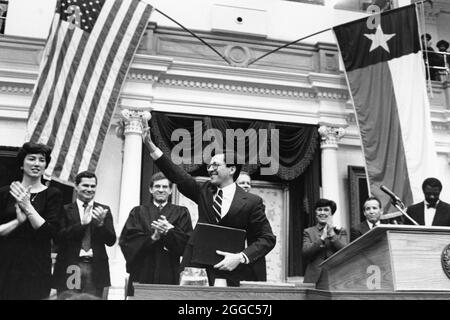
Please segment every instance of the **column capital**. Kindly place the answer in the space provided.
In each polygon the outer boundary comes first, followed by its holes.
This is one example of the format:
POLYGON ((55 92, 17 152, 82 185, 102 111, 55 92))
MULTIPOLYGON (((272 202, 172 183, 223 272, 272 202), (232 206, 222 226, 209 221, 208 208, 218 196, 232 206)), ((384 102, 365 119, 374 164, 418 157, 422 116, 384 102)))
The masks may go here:
POLYGON ((322 149, 327 148, 332 148, 337 149, 338 147, 338 141, 345 135, 346 131, 343 127, 336 127, 324 125, 321 125, 318 130, 319 133, 321 137, 321 147, 322 149))
POLYGON ((122 138, 125 138, 125 136, 133 134, 138 135, 142 135, 143 131, 143 121, 147 121, 151 119, 151 113, 147 110, 125 109, 120 110, 121 120, 116 130, 116 135, 122 138))

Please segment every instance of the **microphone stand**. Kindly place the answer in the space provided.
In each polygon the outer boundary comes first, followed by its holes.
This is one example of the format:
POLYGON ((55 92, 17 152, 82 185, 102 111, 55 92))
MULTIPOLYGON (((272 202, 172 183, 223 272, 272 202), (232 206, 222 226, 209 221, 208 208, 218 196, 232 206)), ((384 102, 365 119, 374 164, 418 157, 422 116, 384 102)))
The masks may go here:
POLYGON ((418 223, 407 214, 405 210, 406 206, 404 204, 401 200, 394 201, 394 199, 391 199, 391 203, 406 217, 415 225, 419 225, 418 223))

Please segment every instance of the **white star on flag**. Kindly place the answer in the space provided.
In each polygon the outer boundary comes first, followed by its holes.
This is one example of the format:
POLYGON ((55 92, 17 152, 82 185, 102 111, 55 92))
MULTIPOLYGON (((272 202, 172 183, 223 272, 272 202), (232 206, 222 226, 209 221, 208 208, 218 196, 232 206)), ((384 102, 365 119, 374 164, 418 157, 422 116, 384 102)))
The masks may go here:
POLYGON ((375 49, 381 46, 384 49, 389 53, 390 53, 389 48, 386 42, 396 35, 395 33, 393 34, 384 34, 380 24, 376 30, 377 31, 373 34, 364 34, 367 38, 371 40, 372 42, 369 52, 371 52, 375 49))

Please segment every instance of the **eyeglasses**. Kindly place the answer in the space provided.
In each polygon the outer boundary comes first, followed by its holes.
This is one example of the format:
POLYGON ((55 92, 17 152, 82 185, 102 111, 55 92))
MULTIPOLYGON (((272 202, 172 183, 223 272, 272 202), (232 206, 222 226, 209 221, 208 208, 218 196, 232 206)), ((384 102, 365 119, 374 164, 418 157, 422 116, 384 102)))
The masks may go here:
POLYGON ((223 165, 225 164, 210 163, 212 164, 208 164, 207 167, 208 170, 212 168, 214 170, 215 170, 222 165, 223 165))

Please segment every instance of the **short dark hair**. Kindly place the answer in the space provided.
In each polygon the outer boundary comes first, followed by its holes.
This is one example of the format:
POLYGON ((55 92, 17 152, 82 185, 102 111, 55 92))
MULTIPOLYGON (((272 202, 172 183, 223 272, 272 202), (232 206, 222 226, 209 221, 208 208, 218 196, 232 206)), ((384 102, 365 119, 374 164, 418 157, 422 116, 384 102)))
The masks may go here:
POLYGON ((91 178, 95 178, 96 183, 97 185, 97 175, 96 177, 95 173, 88 171, 84 171, 79 173, 78 173, 75 178, 75 185, 77 185, 81 183, 82 178, 86 178, 90 179, 91 178))
POLYGON ((233 175, 233 181, 235 182, 238 178, 240 174, 242 167, 242 165, 239 160, 237 152, 236 152, 229 150, 225 150, 225 151, 221 153, 224 155, 224 162, 227 167, 229 167, 234 166, 236 169, 234 174, 233 175), (227 159, 232 159, 232 162, 227 162, 227 159))
POLYGON ((424 39, 424 37, 429 41, 430 41, 432 37, 431 36, 429 33, 426 33, 421 35, 421 39, 424 39))
POLYGON ((161 180, 166 179, 169 181, 169 187, 172 187, 172 182, 168 179, 167 178, 162 172, 158 172, 154 174, 153 174, 150 179, 149 182, 149 188, 152 188, 154 184, 154 182, 161 180))
POLYGON ((444 49, 446 50, 448 49, 450 45, 448 44, 450 43, 445 40, 441 40, 436 43, 436 47, 438 48, 442 46, 446 48, 444 49))
POLYGON ((363 205, 363 210, 364 210, 366 202, 373 200, 377 201, 379 205, 380 208, 382 208, 382 204, 379 198, 375 196, 371 196, 369 197, 365 200, 365 201, 363 205))
POLYGON ((327 199, 323 198, 321 198, 315 203, 314 210, 315 210, 320 207, 330 207, 332 214, 332 216, 335 212, 337 208, 337 207, 336 203, 332 200, 327 199))
POLYGON ((423 192, 426 186, 434 187, 438 187, 440 190, 441 192, 442 188, 442 184, 437 178, 431 177, 428 178, 423 181, 422 188, 423 192))
POLYGON ((44 144, 35 143, 31 142, 27 142, 23 144, 23 145, 19 150, 17 156, 16 155, 17 162, 19 165, 19 167, 22 166, 25 158, 28 154, 40 154, 44 155, 46 163, 45 168, 47 168, 51 160, 51 155, 52 149, 48 146, 44 144))

